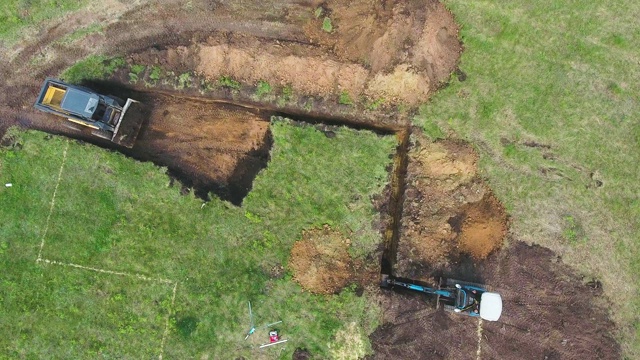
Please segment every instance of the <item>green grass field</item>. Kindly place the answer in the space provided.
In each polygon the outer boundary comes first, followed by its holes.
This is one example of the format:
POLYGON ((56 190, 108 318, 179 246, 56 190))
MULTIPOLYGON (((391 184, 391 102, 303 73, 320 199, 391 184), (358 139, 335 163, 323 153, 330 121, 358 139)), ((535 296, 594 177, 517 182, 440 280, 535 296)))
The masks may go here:
POLYGON ((373 250, 382 239, 371 227, 376 217, 370 198, 381 191, 388 178, 386 170, 396 143, 393 136, 381 137, 370 132, 341 129, 332 140, 313 127, 297 126, 278 119, 271 124, 275 142, 269 167, 260 173, 242 208, 216 199, 205 204, 192 196, 181 196, 179 187, 171 187, 164 169, 91 146, 37 132, 10 132, 14 145, 0 150, 0 215, 5 225, 0 228, 0 255, 3 277, 0 298, 2 306, 0 357, 48 358, 92 358, 98 353, 130 358, 158 357, 162 352, 169 358, 224 358, 231 354, 248 358, 273 357, 280 349, 257 353, 249 344, 267 340, 263 333, 245 343, 244 334, 249 328, 247 301, 252 300, 257 325, 283 319, 281 330, 290 342, 282 354, 290 357, 295 348, 305 348, 323 358, 349 345, 333 337, 348 324, 355 324, 365 352, 370 350, 367 335, 379 324, 380 312, 365 295, 359 298, 351 287, 338 295, 326 297, 303 292, 287 272, 281 279, 269 276, 272 267, 286 264, 292 244, 299 239, 302 230, 328 224, 352 237, 353 256, 361 256, 373 250), (167 321, 169 325, 165 345, 161 346, 167 321), (55 191, 55 204, 50 206, 55 191))
POLYGON ((27 27, 36 26, 41 23, 48 20, 54 19, 68 12, 79 9, 88 2, 85 0, 3 0, 0 6, 0 39, 10 42, 15 42, 22 36, 21 32, 27 27))
POLYGON ((461 34, 465 47, 459 67, 468 75, 465 83, 452 78, 449 86, 438 93, 430 103, 422 107, 416 122, 434 134, 434 124, 444 133, 453 133, 472 142, 482 154, 482 170, 512 216, 512 229, 517 238, 547 246, 562 254, 564 261, 590 277, 603 280, 605 293, 611 298, 614 319, 622 328, 620 334, 625 349, 631 358, 640 357, 640 297, 638 292, 640 267, 640 204, 637 182, 640 171, 640 85, 638 48, 640 36, 637 16, 640 12, 640 3, 626 0, 608 2, 488 1, 473 2, 448 0, 444 3, 452 10, 462 27, 461 34))

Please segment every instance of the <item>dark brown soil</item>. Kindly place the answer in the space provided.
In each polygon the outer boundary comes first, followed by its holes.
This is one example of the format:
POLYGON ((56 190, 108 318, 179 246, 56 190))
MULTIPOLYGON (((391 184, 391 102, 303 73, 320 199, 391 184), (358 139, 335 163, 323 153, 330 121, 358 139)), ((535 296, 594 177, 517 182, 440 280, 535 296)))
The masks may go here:
POLYGON ((266 167, 272 142, 268 120, 244 108, 207 101, 203 99, 185 98, 170 96, 145 94, 145 105, 149 107, 149 120, 147 126, 141 132, 131 153, 136 158, 157 163, 169 167, 170 171, 189 186, 193 186, 199 196, 206 198, 208 190, 226 200, 239 204, 248 193, 254 178, 260 170, 266 167))
POLYGON ((477 155, 469 144, 459 141, 448 140, 433 142, 416 130, 412 135, 412 143, 409 150, 403 209, 400 224, 395 273, 396 276, 423 280, 459 269, 462 263, 470 259, 483 259, 501 246, 507 232, 507 216, 504 208, 478 176, 477 171, 477 155))
POLYGON ((563 264, 550 250, 537 246, 529 246, 521 242, 516 242, 509 247, 493 254, 484 260, 475 262, 474 271, 477 279, 494 287, 503 297, 503 314, 498 322, 481 322, 481 335, 477 334, 479 325, 476 319, 435 309, 429 299, 420 294, 386 292, 382 294, 381 301, 385 309, 385 325, 374 332, 371 337, 375 353, 371 358, 380 359, 620 359, 620 348, 613 337, 614 325, 608 318, 607 310, 593 305, 602 294, 601 288, 587 284, 563 264))

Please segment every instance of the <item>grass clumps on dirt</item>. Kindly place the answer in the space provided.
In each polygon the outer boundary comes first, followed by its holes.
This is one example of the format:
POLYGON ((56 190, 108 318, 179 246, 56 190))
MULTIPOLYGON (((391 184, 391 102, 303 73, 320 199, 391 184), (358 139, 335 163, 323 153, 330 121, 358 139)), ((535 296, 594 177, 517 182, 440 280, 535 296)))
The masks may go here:
POLYGON ((272 89, 271 85, 267 82, 262 80, 260 80, 257 85, 256 88, 256 96, 259 98, 271 94, 272 90, 272 89))
POLYGON ((92 34, 102 33, 104 29, 103 25, 99 23, 94 23, 86 27, 81 28, 53 42, 57 44, 69 45, 92 34))
POLYGON ((240 82, 237 81, 228 76, 221 76, 218 80, 218 84, 223 87, 228 88, 235 91, 240 90, 241 86, 240 82))
POLYGON ((339 96, 338 103, 344 105, 353 105, 353 100, 347 91, 342 91, 339 96))
POLYGON ((78 84, 87 80, 102 80, 106 79, 119 69, 125 67, 126 63, 123 57, 117 57, 111 58, 100 55, 91 55, 80 61, 63 71, 60 77, 62 80, 73 84, 78 84))
POLYGON ((295 348, 305 348, 320 359, 331 356, 328 344, 339 340, 339 330, 354 322, 365 343, 363 348, 371 348, 366 337, 378 324, 381 312, 366 292, 358 297, 350 286, 333 296, 304 293, 287 272, 286 265, 291 249, 303 230, 322 223, 353 231, 351 244, 363 254, 373 250, 381 240, 371 224, 377 217, 370 198, 381 191, 387 177, 386 169, 395 144, 393 137, 380 137, 370 132, 339 129, 331 139, 315 128, 274 119, 272 129, 274 141, 270 166, 256 178, 253 190, 239 208, 218 199, 205 203, 191 195, 181 196, 179 186, 172 186, 164 170, 149 163, 140 163, 113 152, 37 132, 9 131, 8 147, 0 148, 0 183, 13 183, 13 188, 0 188, 0 215, 5 226, 0 227, 0 264, 3 274, 3 315, 8 321, 1 322, 0 357, 48 357, 54 347, 58 357, 90 358, 100 354, 132 358, 158 357, 161 350, 166 358, 208 358, 280 356, 290 358, 295 348), (265 353, 258 352, 256 346, 267 341, 266 329, 259 330, 245 342, 244 336, 250 325, 246 303, 252 301, 256 326, 282 319, 280 330, 291 346, 265 353), (134 275, 119 275, 37 261, 41 248, 41 259, 134 275), (175 302, 171 302, 173 286, 161 279, 177 282, 175 302), (160 349, 167 319, 169 324, 165 347, 160 349), (55 188, 55 204, 51 208, 55 188))
POLYGON ((331 19, 329 17, 325 17, 323 20, 322 26, 322 30, 328 33, 330 33, 333 31, 333 27, 331 19))
POLYGON ((140 74, 141 74, 146 70, 146 66, 145 65, 137 64, 133 64, 135 65, 131 65, 129 74, 129 82, 132 83, 137 83, 139 79, 140 74))
POLYGON ((636 275, 640 272, 640 203, 633 192, 640 168, 639 126, 633 115, 640 113, 638 76, 637 55, 638 32, 636 15, 640 10, 640 3, 623 0, 604 3, 561 3, 518 1, 499 3, 471 3, 451 0, 446 2, 462 26, 461 33, 465 48, 459 67, 468 75, 465 79, 454 79, 435 96, 416 121, 421 125, 433 121, 446 132, 452 131, 476 144, 483 155, 481 165, 497 195, 505 204, 513 217, 512 231, 519 239, 549 247, 586 275, 602 280, 605 293, 610 299, 614 318, 620 327, 628 358, 640 358, 640 299, 637 295, 640 283, 636 275), (581 241, 565 218, 569 212, 589 240, 581 241), (600 178, 594 180, 592 173, 600 174, 600 178), (604 260, 601 253, 609 254, 604 260))

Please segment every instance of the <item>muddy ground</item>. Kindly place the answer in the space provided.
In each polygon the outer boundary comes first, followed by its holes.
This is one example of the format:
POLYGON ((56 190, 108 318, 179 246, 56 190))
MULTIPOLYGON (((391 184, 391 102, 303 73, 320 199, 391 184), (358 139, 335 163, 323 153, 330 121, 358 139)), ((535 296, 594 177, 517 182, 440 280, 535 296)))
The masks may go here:
MULTIPOLYGON (((504 208, 478 174, 477 156, 471 144, 455 140, 432 141, 416 130, 412 133, 407 156, 408 160, 406 175, 404 179, 404 190, 399 225, 399 241, 397 247, 395 275, 424 281, 458 271, 460 262, 466 259, 481 260, 500 247, 507 233, 508 219, 504 208)), ((466 279, 474 274, 462 274, 466 279)))
MULTIPOLYGON (((108 0, 93 3, 86 9, 27 31, 25 39, 13 45, 1 44, 0 135, 11 125, 64 134, 167 167, 183 184, 184 191, 195 191, 205 198, 211 192, 238 205, 249 190, 256 173, 267 164, 271 140, 267 123, 270 114, 289 114, 312 120, 407 134, 411 110, 428 99, 455 71, 462 47, 453 15, 436 0, 416 1, 367 0, 345 1, 291 0, 277 1, 122 1, 108 0), (111 80, 147 105, 147 119, 133 150, 120 149, 82 133, 70 133, 55 116, 35 112, 31 107, 44 78, 52 76, 86 56, 93 53, 125 56, 127 63, 148 66, 143 80, 149 80, 149 66, 158 66, 177 75, 189 73, 193 80, 180 86, 173 80, 148 88, 144 81, 129 85, 126 73, 117 73, 111 80), (289 85, 295 93, 283 102, 278 96, 255 97, 255 85, 260 80, 269 82, 279 94, 289 85), (224 75, 243 82, 237 91, 218 88, 202 93, 202 80, 214 83, 224 75), (73 32, 99 22, 103 30, 74 39, 73 32), (355 104, 347 105, 337 102, 341 94, 348 94, 355 104), (332 25, 329 32, 322 29, 327 17, 332 25), (380 100, 380 107, 370 106, 380 100), (212 100, 232 102, 240 106, 212 100)), ((386 216, 380 231, 395 242, 391 271, 396 275, 429 282, 442 275, 490 284, 504 297, 504 312, 500 322, 483 323, 479 333, 477 320, 436 311, 430 300, 419 294, 400 294, 367 287, 367 291, 379 300, 385 312, 385 324, 371 336, 376 358, 523 359, 619 358, 619 347, 610 335, 614 328, 601 304, 601 285, 596 281, 588 283, 568 270, 548 249, 528 246, 508 237, 508 218, 504 208, 477 173, 477 156, 471 145, 452 140, 432 142, 415 131, 399 147, 392 188, 377 205, 386 216)), ((320 229, 301 235, 300 243, 294 246, 290 267, 298 270, 297 281, 319 293, 334 293, 354 281, 363 287, 376 281, 379 253, 361 265, 346 257, 348 243, 329 229, 320 229), (339 277, 324 277, 336 263, 344 268, 339 277), (318 246, 327 237, 338 242, 318 246), (313 271, 324 275, 314 278, 313 271)), ((295 356, 303 359, 314 355, 300 349, 295 356)))
POLYGON ((474 263, 474 272, 487 283, 494 285, 503 297, 503 314, 498 322, 481 322, 476 319, 435 309, 434 304, 420 294, 406 293, 388 293, 381 295, 381 301, 385 309, 385 324, 371 335, 375 354, 372 359, 590 359, 620 359, 620 349, 612 335, 614 324, 606 317, 606 309, 594 306, 593 299, 602 296, 602 290, 598 282, 587 283, 564 266, 561 260, 549 250, 538 246, 529 246, 521 242, 514 242, 509 247, 491 255, 487 259, 474 263))

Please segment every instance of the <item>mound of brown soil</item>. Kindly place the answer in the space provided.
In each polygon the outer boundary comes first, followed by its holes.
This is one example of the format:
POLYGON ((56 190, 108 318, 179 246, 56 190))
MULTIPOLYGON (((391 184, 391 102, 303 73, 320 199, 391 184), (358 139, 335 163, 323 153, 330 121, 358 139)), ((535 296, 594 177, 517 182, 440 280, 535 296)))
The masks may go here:
POLYGON ((483 199, 478 202, 470 203, 463 207, 462 212, 456 216, 456 220, 462 219, 462 222, 457 239, 459 250, 466 253, 477 259, 482 259, 501 246, 503 240, 507 232, 506 215, 503 205, 490 193, 487 193, 483 199))
POLYGON ((320 229, 303 231, 301 240, 296 242, 291 251, 291 255, 288 265, 294 274, 294 279, 305 289, 314 293, 327 294, 337 293, 349 283, 353 275, 352 262, 348 250, 350 241, 337 231, 331 230, 327 225, 320 229))
POLYGON ((482 259, 500 247, 507 232, 507 215, 503 207, 477 175, 477 154, 469 144, 459 141, 450 140, 433 142, 417 131, 412 138, 413 144, 409 150, 406 183, 406 187, 398 248, 396 275, 411 278, 443 272, 462 257, 468 255, 476 259, 482 259), (426 274, 423 269, 430 269, 426 274))

